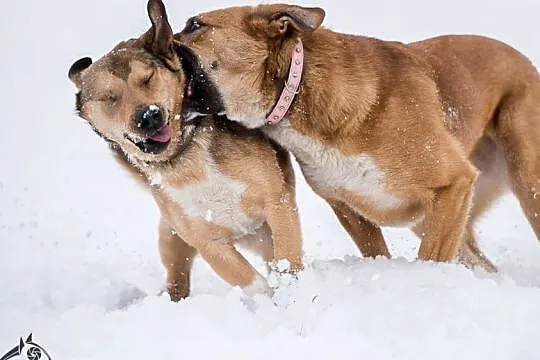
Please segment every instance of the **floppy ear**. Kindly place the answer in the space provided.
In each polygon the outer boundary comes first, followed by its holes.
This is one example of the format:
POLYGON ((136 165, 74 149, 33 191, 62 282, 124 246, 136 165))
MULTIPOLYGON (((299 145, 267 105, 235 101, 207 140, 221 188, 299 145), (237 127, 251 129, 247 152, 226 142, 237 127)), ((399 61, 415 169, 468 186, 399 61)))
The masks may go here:
POLYGON ((325 16, 325 12, 322 8, 314 7, 304 7, 293 5, 261 5, 256 9, 254 16, 254 20, 263 20, 262 24, 269 36, 273 37, 283 35, 292 30, 299 32, 312 32, 319 28, 323 21, 325 16))
POLYGON ((165 7, 161 0, 149 0, 147 6, 147 11, 152 24, 151 28, 144 36, 145 46, 151 53, 160 58, 174 71, 180 71, 180 60, 174 51, 173 42, 173 32, 169 23, 165 7))
POLYGON ((81 73, 86 69, 92 64, 92 59, 88 57, 85 57, 78 60, 73 64, 69 70, 68 75, 70 80, 75 84, 78 89, 81 89, 81 73))

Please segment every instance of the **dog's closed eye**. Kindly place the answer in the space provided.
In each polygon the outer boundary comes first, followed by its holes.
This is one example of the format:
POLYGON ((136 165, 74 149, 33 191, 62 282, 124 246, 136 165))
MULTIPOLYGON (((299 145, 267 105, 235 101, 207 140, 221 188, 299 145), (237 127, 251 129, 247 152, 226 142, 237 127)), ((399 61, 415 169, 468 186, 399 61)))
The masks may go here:
POLYGON ((142 82, 143 85, 148 86, 150 83, 155 73, 155 71, 152 71, 149 75, 144 78, 142 82))
POLYGON ((109 105, 114 105, 116 104, 118 100, 118 96, 114 94, 106 94, 98 99, 98 101, 103 102, 109 105))

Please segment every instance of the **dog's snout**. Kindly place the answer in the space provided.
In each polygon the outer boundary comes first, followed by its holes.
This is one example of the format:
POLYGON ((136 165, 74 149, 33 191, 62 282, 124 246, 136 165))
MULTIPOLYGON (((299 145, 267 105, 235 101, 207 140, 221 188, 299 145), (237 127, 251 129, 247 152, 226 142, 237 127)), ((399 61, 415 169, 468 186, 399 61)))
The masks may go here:
POLYGON ((164 125, 164 121, 163 114, 159 107, 152 105, 147 107, 140 109, 136 115, 137 126, 144 131, 149 132, 157 131, 164 125))

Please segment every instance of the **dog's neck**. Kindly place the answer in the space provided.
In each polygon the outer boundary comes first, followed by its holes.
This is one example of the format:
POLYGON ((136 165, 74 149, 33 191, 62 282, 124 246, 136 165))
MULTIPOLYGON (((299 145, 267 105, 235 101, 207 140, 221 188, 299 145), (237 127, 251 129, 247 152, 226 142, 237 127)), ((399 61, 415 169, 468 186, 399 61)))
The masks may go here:
POLYGON ((280 122, 286 115, 290 108, 299 89, 302 78, 304 61, 304 51, 302 41, 299 37, 296 45, 293 50, 291 56, 289 73, 280 96, 271 113, 266 117, 266 125, 274 125, 280 122))
MULTIPOLYGON (((347 124, 360 124, 370 113, 377 102, 380 89, 380 77, 377 63, 367 62, 368 56, 359 56, 349 61, 343 58, 343 48, 346 44, 343 40, 342 35, 326 29, 320 29, 312 33, 303 34, 302 39, 304 46, 304 64, 302 81, 295 99, 285 118, 291 127, 309 136, 321 137, 336 136, 346 130, 347 124), (354 72, 358 75, 358 69, 361 69, 360 80, 352 84, 345 82, 341 84, 332 83, 332 79, 339 78, 347 78, 348 73, 354 72)), ((372 50, 369 40, 365 37, 365 41, 357 41, 357 52, 372 50)), ((286 66, 290 66, 290 62, 285 62, 286 66)), ((267 125, 267 129, 275 125, 267 125)))

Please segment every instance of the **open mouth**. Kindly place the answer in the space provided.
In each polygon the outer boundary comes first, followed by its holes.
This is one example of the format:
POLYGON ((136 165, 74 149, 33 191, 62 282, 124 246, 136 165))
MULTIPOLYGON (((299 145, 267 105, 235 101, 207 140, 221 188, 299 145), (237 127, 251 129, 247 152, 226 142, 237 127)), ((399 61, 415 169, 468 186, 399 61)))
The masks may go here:
POLYGON ((140 137, 135 138, 125 133, 125 138, 126 138, 135 144, 139 149, 145 153, 152 154, 158 154, 164 151, 168 146, 171 140, 172 136, 172 126, 168 123, 155 132, 155 133, 148 137, 143 139, 139 138, 140 137))
POLYGON ((213 82, 205 71, 199 60, 198 56, 189 48, 181 44, 176 43, 175 46, 176 51, 180 58, 182 63, 182 67, 186 78, 186 85, 183 104, 182 106, 184 119, 188 121, 199 115, 206 115, 222 113, 224 109, 219 92, 213 82))

